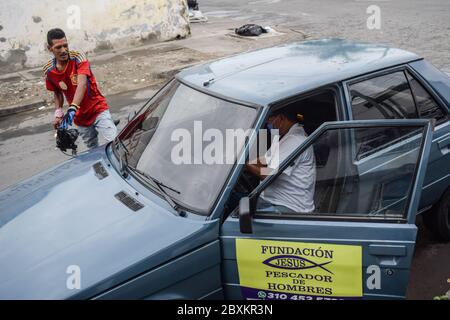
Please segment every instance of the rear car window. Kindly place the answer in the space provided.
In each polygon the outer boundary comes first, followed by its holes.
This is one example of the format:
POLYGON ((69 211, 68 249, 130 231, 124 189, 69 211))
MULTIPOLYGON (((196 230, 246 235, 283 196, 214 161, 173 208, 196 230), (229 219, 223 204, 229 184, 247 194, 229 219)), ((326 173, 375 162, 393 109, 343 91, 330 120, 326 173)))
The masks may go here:
MULTIPOLYGON (((404 71, 398 71, 380 76, 349 85, 352 108, 353 119, 357 120, 418 118, 418 113, 409 83, 404 71)), ((370 153, 388 145, 392 139, 400 140, 404 138, 408 135, 408 131, 403 128, 399 128, 395 130, 378 129, 366 132, 363 138, 361 130, 356 132, 357 138, 365 141, 364 145, 358 154, 370 153)))
POLYGON ((438 121, 445 118, 445 114, 434 99, 418 81, 408 72, 406 72, 415 100, 419 114, 420 118, 427 119, 435 119, 438 121))
POLYGON ((404 72, 398 71, 393 73, 376 77, 350 85, 350 91, 353 117, 355 120, 376 119, 418 118, 418 116, 411 90, 404 72))

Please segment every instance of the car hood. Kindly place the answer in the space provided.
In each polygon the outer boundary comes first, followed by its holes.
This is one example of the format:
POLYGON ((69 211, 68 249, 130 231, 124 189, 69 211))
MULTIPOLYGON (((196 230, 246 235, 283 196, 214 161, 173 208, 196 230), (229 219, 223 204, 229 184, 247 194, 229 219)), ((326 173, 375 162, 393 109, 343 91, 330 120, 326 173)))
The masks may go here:
POLYGON ((110 167, 103 149, 85 154, 5 190, 0 193, 0 299, 42 299, 89 298, 153 268, 189 250, 212 240, 205 234, 212 234, 212 223, 176 216, 157 195, 152 199, 139 195, 110 167), (143 208, 135 212, 114 197, 122 190, 143 204, 143 208), (100 161, 110 174, 101 180, 96 175, 92 165, 100 161))

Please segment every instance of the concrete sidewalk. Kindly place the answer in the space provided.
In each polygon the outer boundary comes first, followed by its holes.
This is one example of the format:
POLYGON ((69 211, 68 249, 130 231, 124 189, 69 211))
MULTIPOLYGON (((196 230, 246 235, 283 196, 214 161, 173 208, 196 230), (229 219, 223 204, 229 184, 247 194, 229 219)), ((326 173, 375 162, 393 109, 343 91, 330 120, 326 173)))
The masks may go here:
MULTIPOLYGON (((306 35, 300 31, 285 29, 276 25, 271 27, 276 30, 276 33, 265 34, 259 37, 239 37, 234 34, 234 29, 245 24, 241 21, 219 18, 211 18, 208 22, 191 24, 191 36, 186 39, 155 43, 130 49, 105 52, 89 59, 100 89, 103 95, 111 95, 137 89, 159 85, 166 81, 180 70, 193 65, 225 56, 292 41, 305 39, 306 35)), ((46 90, 41 67, 8 74, 0 75, 0 117, 37 108, 52 108, 53 95, 46 90)), ((81 50, 84 48, 70 48, 76 50, 81 50)))

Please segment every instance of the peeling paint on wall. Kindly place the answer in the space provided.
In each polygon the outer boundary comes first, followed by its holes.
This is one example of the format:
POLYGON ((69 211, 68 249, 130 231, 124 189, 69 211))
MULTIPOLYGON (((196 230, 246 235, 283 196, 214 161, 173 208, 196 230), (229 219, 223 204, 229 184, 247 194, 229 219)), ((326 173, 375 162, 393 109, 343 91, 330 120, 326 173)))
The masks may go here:
POLYGON ((24 68, 27 60, 26 53, 27 52, 23 49, 13 49, 8 52, 8 54, 4 60, 0 60, 0 70, 4 68, 7 69, 11 68, 12 69, 19 70, 24 68))
POLYGON ((88 53, 95 54, 106 50, 117 49, 140 45, 154 41, 161 41, 187 37, 190 33, 186 0, 130 0, 124 1, 102 0, 80 0, 75 2, 71 0, 61 0, 57 2, 53 0, 22 0, 9 2, 5 1, 0 2, 0 73, 18 70, 22 68, 39 66, 47 61, 50 56, 46 48, 46 34, 49 29, 57 27, 61 28, 66 32, 70 48, 88 53))

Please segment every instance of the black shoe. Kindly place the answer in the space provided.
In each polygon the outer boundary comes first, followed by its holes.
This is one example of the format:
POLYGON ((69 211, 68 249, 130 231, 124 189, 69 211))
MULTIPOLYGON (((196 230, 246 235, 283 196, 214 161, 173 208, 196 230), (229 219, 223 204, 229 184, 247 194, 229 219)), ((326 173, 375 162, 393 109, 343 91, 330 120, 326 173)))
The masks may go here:
POLYGON ((116 120, 113 121, 113 122, 116 127, 120 122, 120 119, 116 120))

